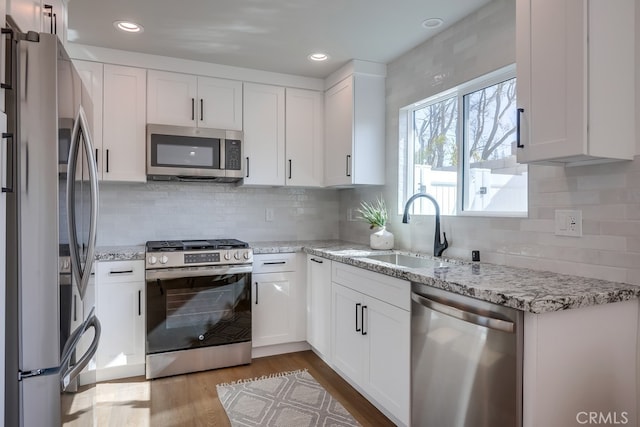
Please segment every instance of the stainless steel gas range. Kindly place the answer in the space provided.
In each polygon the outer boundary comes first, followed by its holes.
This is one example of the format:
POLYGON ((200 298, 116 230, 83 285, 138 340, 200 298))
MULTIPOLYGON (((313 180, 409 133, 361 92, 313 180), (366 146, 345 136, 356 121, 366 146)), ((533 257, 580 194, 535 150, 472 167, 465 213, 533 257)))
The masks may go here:
POLYGON ((148 379, 251 363, 251 277, 253 254, 247 243, 233 239, 216 239, 212 240, 153 241, 146 243, 146 378, 148 379))

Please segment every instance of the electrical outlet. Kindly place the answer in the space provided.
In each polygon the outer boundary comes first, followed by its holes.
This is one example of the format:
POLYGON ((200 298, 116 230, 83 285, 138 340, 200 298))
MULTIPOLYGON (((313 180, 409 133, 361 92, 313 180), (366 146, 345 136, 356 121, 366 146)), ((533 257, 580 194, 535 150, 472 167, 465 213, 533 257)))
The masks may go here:
POLYGON ((266 222, 270 222, 274 221, 274 209, 272 208, 265 208, 265 220, 266 222))
POLYGON ((349 208, 347 212, 347 221, 358 221, 357 212, 356 214, 356 209, 352 208, 349 208))
POLYGON ((563 236, 582 237, 582 210, 555 210, 555 235, 563 236))

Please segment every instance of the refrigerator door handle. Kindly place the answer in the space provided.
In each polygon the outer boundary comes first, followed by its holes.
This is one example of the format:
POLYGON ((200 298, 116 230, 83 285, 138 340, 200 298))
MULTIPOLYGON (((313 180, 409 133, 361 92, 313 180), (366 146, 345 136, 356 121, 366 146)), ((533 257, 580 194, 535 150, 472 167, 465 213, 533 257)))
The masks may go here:
POLYGON ((84 299, 90 277, 95 254, 98 207, 98 179, 96 163, 93 157, 93 148, 89 128, 84 110, 81 105, 73 127, 67 171, 67 214, 70 249, 72 264, 72 272, 76 281, 80 297, 84 299), (84 146, 84 151, 87 156, 91 193, 91 213, 89 231, 89 237, 84 268, 82 266, 78 247, 79 243, 76 227, 75 196, 75 182, 77 159, 81 141, 84 146))
POLYGON ((101 325, 95 313, 95 307, 93 307, 90 312, 87 318, 70 336, 65 345, 61 356, 60 373, 61 388, 64 392, 74 379, 75 379, 94 356, 97 351, 99 341, 101 333, 101 325), (78 360, 75 364, 70 365, 71 358, 81 338, 87 330, 92 327, 94 330, 94 336, 92 341, 83 355, 78 360))
POLYGON ((18 381, 39 376, 60 375, 61 388, 64 392, 68 386, 79 374, 89 362, 97 351, 98 344, 101 333, 101 325, 94 313, 95 306, 90 312, 87 318, 71 335, 67 341, 62 352, 60 365, 56 367, 44 368, 27 371, 18 370, 18 381), (94 328, 94 337, 85 354, 73 365, 69 365, 72 356, 81 338, 87 330, 92 327, 94 328))

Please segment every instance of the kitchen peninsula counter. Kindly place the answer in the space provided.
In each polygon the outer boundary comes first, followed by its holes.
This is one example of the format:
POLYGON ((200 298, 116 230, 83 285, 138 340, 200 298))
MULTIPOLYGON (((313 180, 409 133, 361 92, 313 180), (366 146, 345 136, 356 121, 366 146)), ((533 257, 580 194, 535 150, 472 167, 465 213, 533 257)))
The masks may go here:
MULTIPOLYGON (((255 253, 303 252, 402 279, 421 283, 458 294, 464 295, 531 313, 544 313, 631 300, 640 298, 640 286, 622 283, 529 269, 444 258, 440 259, 447 265, 441 267, 437 261, 432 268, 413 268, 395 265, 365 258, 370 255, 398 253, 422 256, 410 252, 398 250, 380 251, 372 250, 366 245, 333 240, 329 241, 257 242, 250 244, 255 253)), ((434 257, 424 256, 430 260, 434 257)))

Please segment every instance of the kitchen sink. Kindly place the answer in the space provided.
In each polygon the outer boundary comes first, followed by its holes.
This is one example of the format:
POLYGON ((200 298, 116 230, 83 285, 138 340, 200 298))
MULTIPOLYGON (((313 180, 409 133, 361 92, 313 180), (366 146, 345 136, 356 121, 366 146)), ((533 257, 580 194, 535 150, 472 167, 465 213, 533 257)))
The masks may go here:
POLYGON ((398 253, 390 254, 371 255, 363 257, 364 258, 392 264, 399 266, 413 268, 430 268, 449 267, 448 263, 432 258, 424 258, 398 253))

